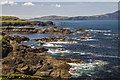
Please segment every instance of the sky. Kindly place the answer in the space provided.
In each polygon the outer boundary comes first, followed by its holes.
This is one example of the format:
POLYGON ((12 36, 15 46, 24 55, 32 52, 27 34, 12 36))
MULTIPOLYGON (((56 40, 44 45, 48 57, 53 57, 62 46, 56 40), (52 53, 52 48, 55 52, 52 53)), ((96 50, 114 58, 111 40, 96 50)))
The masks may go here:
POLYGON ((22 18, 29 18, 45 16, 53 15, 62 16, 86 16, 99 15, 103 14, 110 13, 114 12, 118 10, 118 2, 114 2, 116 1, 118 0, 108 0, 110 1, 114 1, 112 2, 107 2, 108 1, 104 2, 98 2, 98 0, 93 0, 96 2, 29 2, 34 0, 26 0, 28 2, 23 1, 25 2, 22 2, 23 0, 10 0, 4 1, 6 0, 2 1, 0 0, 0 9, 2 5, 2 10, 0 10, 0 15, 7 16, 14 16, 22 18), (22 1, 20 2, 13 2, 15 1, 22 1))
MULTIPOLYGON (((120 1, 120 0, 6 0, 9 1, 22 2, 116 2, 120 1)), ((0 0, 1 1, 6 1, 4 0, 0 0)))

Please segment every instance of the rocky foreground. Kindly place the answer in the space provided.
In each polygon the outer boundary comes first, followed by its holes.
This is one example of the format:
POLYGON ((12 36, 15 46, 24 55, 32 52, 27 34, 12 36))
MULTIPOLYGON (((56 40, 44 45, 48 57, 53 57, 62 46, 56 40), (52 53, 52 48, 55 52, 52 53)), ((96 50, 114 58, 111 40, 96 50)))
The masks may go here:
MULTIPOLYGON (((2 72, 4 75, 9 74, 22 74, 34 76, 44 77, 61 78, 67 78, 71 76, 72 75, 68 72, 71 67, 68 63, 67 65, 68 61, 70 63, 77 62, 79 63, 83 61, 79 60, 75 60, 63 58, 56 59, 45 53, 46 50, 47 52, 47 49, 42 47, 36 48, 31 48, 30 46, 26 46, 19 43, 23 41, 27 41, 30 40, 26 37, 13 36, 5 35, 3 38, 3 44, 2 49, 6 50, 8 52, 3 52, 2 55, 3 53, 2 66, 2 72), (21 40, 18 40, 19 39, 21 40)), ((13 76, 12 78, 14 78, 13 76)))
POLYGON ((22 34, 26 33, 30 33, 33 34, 34 33, 47 34, 61 34, 62 35, 67 34, 71 34, 76 33, 76 31, 72 31, 68 29, 59 28, 53 27, 46 28, 44 29, 30 28, 21 28, 7 27, 3 27, 2 30, 3 28, 3 33, 24 33, 22 34))

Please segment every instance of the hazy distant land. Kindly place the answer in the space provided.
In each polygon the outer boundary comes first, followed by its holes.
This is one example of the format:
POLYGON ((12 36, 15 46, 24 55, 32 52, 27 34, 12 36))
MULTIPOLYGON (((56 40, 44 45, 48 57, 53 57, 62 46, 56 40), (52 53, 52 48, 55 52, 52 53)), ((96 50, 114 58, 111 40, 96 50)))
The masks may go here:
POLYGON ((77 16, 73 17, 63 16, 55 16, 57 15, 46 16, 33 18, 29 19, 31 20, 118 20, 118 17, 120 10, 119 10, 115 12, 102 15, 86 16, 77 16))

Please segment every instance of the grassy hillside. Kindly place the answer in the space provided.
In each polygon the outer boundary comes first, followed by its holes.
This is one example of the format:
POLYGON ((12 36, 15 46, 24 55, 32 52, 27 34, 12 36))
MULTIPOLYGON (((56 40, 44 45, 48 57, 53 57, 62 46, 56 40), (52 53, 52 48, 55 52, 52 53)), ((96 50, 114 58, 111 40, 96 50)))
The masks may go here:
POLYGON ((53 23, 51 22, 44 22, 36 21, 24 20, 16 17, 10 16, 1 16, 0 19, 0 23, 2 23, 2 26, 46 26, 53 25, 53 23))
POLYGON ((5 21, 26 21, 24 20, 16 17, 10 16, 2 16, 1 15, 0 20, 5 21))

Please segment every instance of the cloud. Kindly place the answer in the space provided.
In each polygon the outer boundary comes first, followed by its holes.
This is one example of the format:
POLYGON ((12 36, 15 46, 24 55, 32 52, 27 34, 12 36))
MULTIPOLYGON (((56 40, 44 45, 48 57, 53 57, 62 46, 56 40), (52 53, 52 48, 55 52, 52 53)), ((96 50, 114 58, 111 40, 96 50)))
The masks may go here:
POLYGON ((0 2, 1 5, 9 4, 10 5, 14 5, 18 4, 12 1, 2 1, 4 2, 0 2))
POLYGON ((62 6, 58 4, 54 5, 57 7, 61 7, 62 6))
POLYGON ((28 2, 21 5, 28 6, 32 6, 36 5, 30 2, 28 2))

